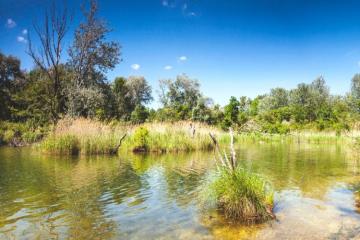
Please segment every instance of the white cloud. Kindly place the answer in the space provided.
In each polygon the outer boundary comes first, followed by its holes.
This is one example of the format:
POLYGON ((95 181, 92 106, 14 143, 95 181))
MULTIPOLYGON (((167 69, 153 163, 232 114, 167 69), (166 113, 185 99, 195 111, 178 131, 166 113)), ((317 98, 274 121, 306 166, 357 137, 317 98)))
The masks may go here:
POLYGON ((16 25, 16 23, 13 19, 9 18, 8 18, 5 25, 7 28, 14 28, 16 25))
POLYGON ((358 61, 358 65, 360 68, 360 61, 358 61))
POLYGON ((168 65, 164 67, 164 70, 171 70, 173 67, 169 65, 168 65))
POLYGON ((28 34, 28 30, 27 29, 23 29, 22 32, 23 35, 27 35, 28 34))
POLYGON ((185 56, 181 56, 180 58, 179 56, 179 61, 187 61, 187 57, 185 56))
POLYGON ((139 70, 140 69, 140 65, 138 64, 132 64, 131 67, 133 70, 139 70))
POLYGON ((167 7, 169 4, 170 3, 166 0, 163 0, 162 3, 163 6, 167 7))
POLYGON ((18 42, 23 43, 27 43, 27 40, 22 36, 18 36, 17 39, 18 42))

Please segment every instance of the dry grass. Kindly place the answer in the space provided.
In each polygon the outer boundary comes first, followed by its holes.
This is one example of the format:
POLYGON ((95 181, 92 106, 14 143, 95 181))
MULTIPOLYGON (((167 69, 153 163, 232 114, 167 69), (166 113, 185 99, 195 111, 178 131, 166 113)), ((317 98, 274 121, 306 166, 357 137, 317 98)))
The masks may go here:
POLYGON ((69 119, 64 119, 58 122, 54 130, 40 145, 42 149, 50 153, 67 154, 77 154, 77 153, 89 155, 94 154, 111 154, 129 127, 118 124, 107 124, 102 122, 80 118, 75 120, 69 119))
POLYGON ((52 133, 40 144, 41 148, 49 153, 68 154, 77 153, 89 155, 94 154, 108 154, 112 153, 119 143, 120 139, 126 134, 128 135, 121 144, 120 150, 127 151, 135 151, 140 148, 152 152, 173 152, 203 150, 208 150, 214 148, 208 136, 208 132, 214 132, 221 138, 223 132, 214 127, 198 123, 194 124, 190 122, 162 123, 147 123, 139 125, 128 125, 115 122, 106 123, 87 119, 80 118, 78 119, 64 119, 59 121, 52 133), (139 142, 138 135, 133 133, 140 128, 147 129, 148 135, 141 141, 146 143, 146 146, 138 146, 139 142))

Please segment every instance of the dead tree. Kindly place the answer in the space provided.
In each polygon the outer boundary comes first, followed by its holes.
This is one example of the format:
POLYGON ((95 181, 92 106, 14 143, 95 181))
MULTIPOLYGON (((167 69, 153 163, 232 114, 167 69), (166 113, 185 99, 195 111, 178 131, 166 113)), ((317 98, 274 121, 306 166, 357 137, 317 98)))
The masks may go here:
POLYGON ((63 4, 66 7, 60 8, 53 2, 50 8, 45 11, 43 23, 34 22, 33 27, 35 34, 39 41, 39 46, 34 48, 30 33, 28 35, 28 47, 27 54, 31 57, 38 68, 47 76, 50 81, 50 88, 48 89, 51 100, 51 114, 54 121, 57 120, 61 111, 61 100, 62 96, 61 81, 61 58, 64 45, 63 46, 64 39, 69 28, 69 24, 73 18, 68 12, 67 7, 63 4))

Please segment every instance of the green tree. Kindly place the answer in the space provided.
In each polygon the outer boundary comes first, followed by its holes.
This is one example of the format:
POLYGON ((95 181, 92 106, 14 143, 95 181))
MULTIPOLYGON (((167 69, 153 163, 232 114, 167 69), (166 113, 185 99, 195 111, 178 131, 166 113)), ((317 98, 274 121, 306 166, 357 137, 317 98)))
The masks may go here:
POLYGON ((224 119, 222 123, 222 127, 226 129, 232 126, 233 125, 237 124, 238 117, 240 110, 240 104, 236 97, 232 96, 230 99, 229 104, 227 104, 224 108, 224 119))
POLYGON ((143 123, 148 119, 149 115, 149 110, 145 107, 142 105, 136 105, 136 106, 134 110, 131 114, 131 122, 136 123, 136 124, 143 123))
POLYGON ((165 113, 169 113, 168 118, 175 120, 180 120, 191 119, 192 111, 196 106, 200 97, 202 96, 200 92, 200 85, 198 81, 194 79, 190 79, 187 75, 180 75, 174 80, 160 80, 160 100, 164 108, 169 109, 162 112, 165 113))
POLYGON ((144 77, 138 76, 132 76, 127 79, 122 77, 119 77, 114 80, 113 87, 113 93, 115 97, 117 106, 117 116, 122 119, 129 120, 133 111, 134 111, 137 106, 141 106, 149 103, 153 100, 152 95, 152 90, 150 86, 144 77))
POLYGON ((12 101, 11 97, 13 93, 14 93, 16 89, 16 85, 20 85, 19 84, 23 78, 23 74, 20 68, 20 60, 12 56, 6 56, 0 52, 0 119, 7 120, 11 118, 11 113, 12 101))

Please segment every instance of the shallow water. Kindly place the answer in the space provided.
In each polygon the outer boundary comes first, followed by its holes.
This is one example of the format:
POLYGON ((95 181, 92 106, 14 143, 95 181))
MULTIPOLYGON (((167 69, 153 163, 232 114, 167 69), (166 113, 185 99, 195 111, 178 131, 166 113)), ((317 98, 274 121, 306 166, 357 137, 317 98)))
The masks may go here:
POLYGON ((358 155, 355 150, 348 146, 339 144, 327 145, 318 145, 274 143, 242 143, 236 154, 243 166, 259 173, 271 181, 276 192, 275 197, 276 202, 275 209, 277 220, 265 224, 253 226, 244 226, 224 220, 214 212, 204 211, 198 203, 203 184, 214 167, 212 153, 203 153, 160 155, 135 155, 131 154, 114 157, 61 157, 42 155, 29 149, 0 148, 0 239, 351 239, 360 239, 360 215, 355 207, 354 192, 356 185, 360 186, 360 180, 358 155))

